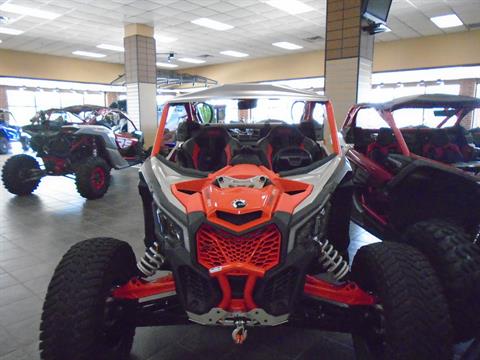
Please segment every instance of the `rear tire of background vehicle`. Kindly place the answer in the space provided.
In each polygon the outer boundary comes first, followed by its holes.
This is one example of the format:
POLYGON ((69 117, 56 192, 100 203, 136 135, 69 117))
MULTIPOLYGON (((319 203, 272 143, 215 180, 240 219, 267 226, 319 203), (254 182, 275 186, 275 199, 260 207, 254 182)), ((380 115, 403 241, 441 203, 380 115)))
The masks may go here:
POLYGON ((22 137, 21 139, 22 149, 24 151, 28 151, 30 148, 30 139, 26 137, 22 137))
POLYGON ((456 340, 460 341, 470 339, 480 331, 480 247, 472 242, 469 236, 459 227, 441 220, 430 220, 417 223, 408 228, 404 236, 404 240, 421 251, 429 260, 436 271, 443 286, 450 310, 456 340))
POLYGON ((448 307, 439 280, 427 259, 417 250, 408 245, 388 242, 382 242, 362 247, 355 256, 352 267, 352 278, 361 288, 374 294, 379 300, 381 317, 376 326, 366 326, 357 334, 353 334, 354 343, 358 359, 380 359, 399 360, 422 359, 450 359, 452 350, 450 317, 448 311, 448 307))
POLYGON ((28 172, 31 170, 40 170, 40 166, 36 159, 28 155, 20 154, 10 157, 4 164, 2 172, 2 180, 5 187, 9 192, 18 195, 29 195, 37 188, 41 180, 39 179, 28 181, 22 181, 22 178, 29 176, 28 172))
POLYGON ((99 157, 90 157, 78 166, 76 170, 76 182, 77 190, 82 197, 92 200, 100 198, 107 192, 110 182, 110 167, 106 161, 99 157))
POLYGON ((135 256, 129 244, 112 238, 94 238, 77 243, 64 255, 57 267, 49 285, 44 303, 40 329, 40 343, 41 359, 48 360, 120 360, 128 359, 135 333, 135 327, 129 315, 133 313, 137 301, 127 300, 121 302, 110 297, 110 292, 114 287, 124 284, 135 274, 136 268, 135 256))
POLYGON ((0 137, 0 154, 7 154, 9 150, 9 143, 8 139, 4 137, 0 137))

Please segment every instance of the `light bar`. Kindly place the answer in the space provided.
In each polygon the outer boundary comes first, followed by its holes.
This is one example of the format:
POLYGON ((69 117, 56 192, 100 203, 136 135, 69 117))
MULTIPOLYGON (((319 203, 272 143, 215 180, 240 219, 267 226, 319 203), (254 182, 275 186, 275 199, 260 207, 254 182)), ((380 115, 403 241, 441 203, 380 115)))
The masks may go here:
POLYGON ((314 8, 300 1, 296 0, 270 0, 265 3, 271 6, 293 15, 301 14, 315 10, 314 8))
POLYGON ((181 58, 177 60, 179 61, 189 63, 198 64, 205 63, 205 60, 198 59, 192 58, 181 58))
POLYGON ((107 56, 104 54, 90 52, 77 50, 78 51, 73 51, 72 54, 80 56, 96 58, 102 58, 107 56))
POLYGON ((459 19, 457 15, 453 14, 449 14, 449 15, 438 16, 430 18, 430 19, 434 24, 440 28, 449 28, 453 27, 462 26, 463 24, 461 20, 459 19))
POLYGON ((108 50, 120 52, 125 52, 124 47, 120 46, 113 45, 107 44, 100 44, 96 46, 98 48, 108 50))
POLYGON ((179 66, 176 64, 160 62, 158 62, 155 64, 159 67, 170 68, 175 68, 179 66))
POLYGON ((272 43, 272 45, 278 47, 289 50, 295 50, 303 48, 302 46, 288 42, 275 42, 277 43, 272 43))
POLYGON ((0 11, 3 11, 21 15, 34 17, 51 20, 56 19, 62 15, 52 12, 29 7, 12 4, 8 2, 0 5, 0 11))
POLYGON ((20 30, 4 27, 0 27, 0 33, 10 35, 19 35, 24 33, 25 32, 20 30))
POLYGON ((191 23, 208 28, 220 31, 224 31, 229 30, 234 28, 233 26, 207 18, 198 18, 200 19, 192 20, 191 23))
POLYGON ((248 57, 249 55, 249 54, 236 51, 232 50, 228 50, 220 52, 220 54, 228 56, 240 58, 244 57, 248 57))

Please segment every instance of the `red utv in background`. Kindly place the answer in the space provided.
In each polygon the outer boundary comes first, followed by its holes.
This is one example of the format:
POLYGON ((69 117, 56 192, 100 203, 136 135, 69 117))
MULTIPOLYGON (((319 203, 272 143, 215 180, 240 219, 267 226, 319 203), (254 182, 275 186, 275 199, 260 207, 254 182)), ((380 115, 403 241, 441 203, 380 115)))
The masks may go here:
POLYGON ((462 303, 466 296, 479 299, 479 289, 473 285, 480 283, 480 247, 476 245, 480 240, 480 178, 474 175, 479 170, 478 149, 470 142, 459 122, 475 108, 480 107, 480 99, 438 94, 406 97, 380 104, 357 104, 349 111, 342 130, 345 140, 350 146, 347 155, 353 169, 354 190, 352 219, 357 223, 381 239, 409 243, 420 249, 429 258, 445 285, 447 297, 455 300, 449 303, 458 339, 468 338, 470 330, 477 328, 480 322, 480 302, 476 300, 477 305, 465 307, 462 303))

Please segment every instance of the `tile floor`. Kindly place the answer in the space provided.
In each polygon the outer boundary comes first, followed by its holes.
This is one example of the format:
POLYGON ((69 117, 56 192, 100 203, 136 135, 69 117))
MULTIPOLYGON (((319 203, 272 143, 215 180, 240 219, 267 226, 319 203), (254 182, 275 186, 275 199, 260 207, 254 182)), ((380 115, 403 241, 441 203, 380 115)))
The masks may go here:
MULTIPOLYGON (((77 241, 96 236, 111 236, 128 241, 134 248, 138 256, 143 255, 143 225, 141 205, 136 186, 138 169, 132 168, 121 171, 114 171, 110 189, 104 198, 94 201, 87 201, 78 195, 73 181, 66 178, 46 177, 32 196, 24 197, 13 196, 0 185, 0 360, 26 360, 39 359, 38 346, 38 332, 42 303, 52 272, 64 252, 77 241)), ((332 333, 283 327, 250 330, 248 340, 242 347, 234 346, 230 337, 230 330, 219 328, 204 328, 194 325, 138 329, 132 352, 132 360, 215 359, 261 359, 265 360, 310 359, 318 358, 320 353, 322 359, 355 359, 350 336, 332 333)), ((358 247, 375 239, 357 226, 352 226, 352 255, 358 247)), ((0 155, 1 167, 9 155, 0 155)))

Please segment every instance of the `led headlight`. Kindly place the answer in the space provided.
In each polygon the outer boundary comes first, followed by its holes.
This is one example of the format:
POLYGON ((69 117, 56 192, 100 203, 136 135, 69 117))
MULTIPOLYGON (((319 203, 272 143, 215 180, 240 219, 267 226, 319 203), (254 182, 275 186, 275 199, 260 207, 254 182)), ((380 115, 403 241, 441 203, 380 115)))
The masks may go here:
POLYGON ((295 246, 303 246, 311 244, 312 239, 323 239, 326 235, 327 230, 328 216, 330 208, 330 204, 328 201, 325 206, 321 209, 312 215, 304 224, 300 226, 295 235, 295 246))
POLYGON ((171 247, 184 246, 183 232, 180 226, 177 224, 169 217, 160 208, 156 208, 155 214, 156 214, 155 224, 155 228, 156 236, 161 242, 166 242, 171 247))

